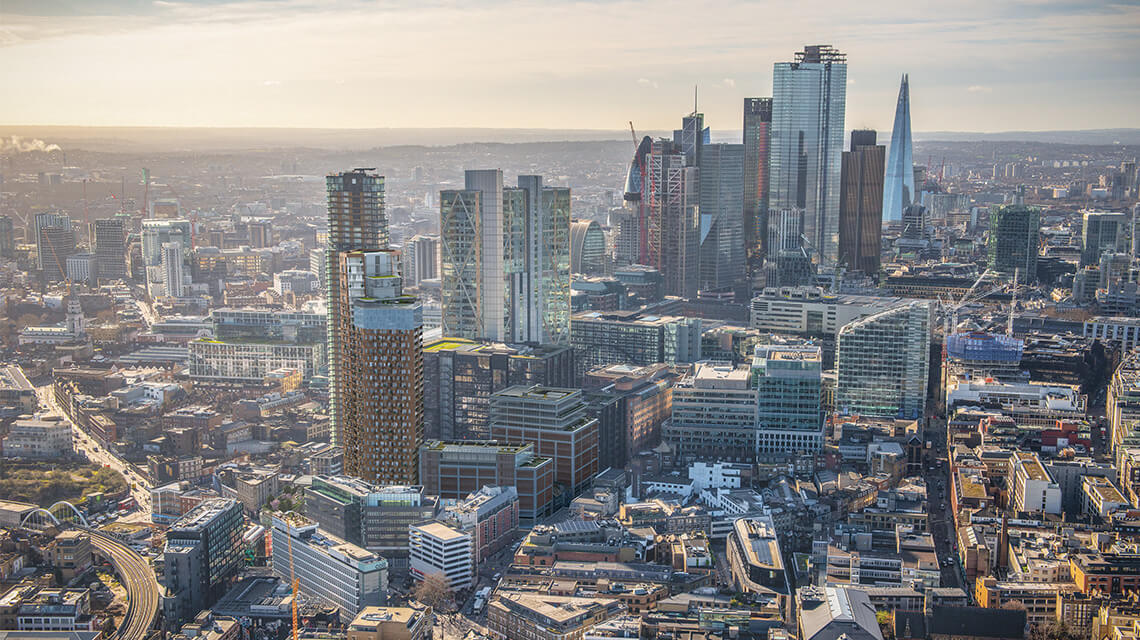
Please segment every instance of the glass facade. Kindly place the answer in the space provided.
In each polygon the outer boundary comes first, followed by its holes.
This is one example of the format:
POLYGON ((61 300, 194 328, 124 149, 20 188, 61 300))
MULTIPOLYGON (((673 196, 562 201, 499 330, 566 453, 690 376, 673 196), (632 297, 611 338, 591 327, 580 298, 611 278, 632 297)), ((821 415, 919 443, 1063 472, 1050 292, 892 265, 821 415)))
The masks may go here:
POLYGON ((751 385, 756 390, 757 452, 764 453, 798 451, 818 451, 823 443, 821 404, 821 349, 816 346, 761 345, 756 347, 751 373, 751 385))
POLYGON ((849 323, 839 330, 837 346, 837 368, 836 409, 840 414, 907 419, 921 419, 924 415, 928 383, 931 333, 931 309, 928 301, 914 301, 849 323))
POLYGON ((901 81, 893 127, 884 185, 882 217, 884 221, 891 222, 901 221, 904 209, 916 200, 913 160, 908 76, 904 74, 901 81))
POLYGON ((772 113, 772 98, 744 98, 743 138, 744 150, 744 179, 743 183, 745 252, 748 258, 749 275, 754 276, 758 274, 763 262, 766 238, 769 178, 769 154, 772 113))
POLYGON ((777 62, 774 67, 773 103, 770 156, 770 209, 798 208, 804 211, 803 233, 807 237, 811 250, 820 254, 824 261, 835 263, 838 256, 838 227, 841 157, 844 134, 846 82, 846 56, 828 45, 813 45, 796 54, 794 62, 777 62))
POLYGON ((745 273, 744 220, 742 214, 744 210, 744 172, 745 146, 741 144, 711 144, 703 146, 699 176, 701 241, 700 254, 700 291, 735 291, 744 283, 745 273))
POLYGON ((1012 276, 1016 269, 1020 271, 1020 279, 1022 283, 1035 281, 1040 235, 1040 208, 1020 205, 995 206, 991 209, 988 247, 989 265, 992 270, 1012 276))

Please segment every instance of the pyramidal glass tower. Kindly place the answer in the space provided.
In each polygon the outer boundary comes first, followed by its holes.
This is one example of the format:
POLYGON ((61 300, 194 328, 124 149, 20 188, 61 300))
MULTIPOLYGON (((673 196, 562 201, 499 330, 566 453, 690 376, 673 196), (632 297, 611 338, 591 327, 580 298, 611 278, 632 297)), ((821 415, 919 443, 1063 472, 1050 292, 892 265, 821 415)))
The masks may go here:
POLYGON ((904 74, 901 81, 888 156, 884 183, 883 214, 884 222, 901 221, 903 212, 913 201, 915 192, 908 75, 904 74))

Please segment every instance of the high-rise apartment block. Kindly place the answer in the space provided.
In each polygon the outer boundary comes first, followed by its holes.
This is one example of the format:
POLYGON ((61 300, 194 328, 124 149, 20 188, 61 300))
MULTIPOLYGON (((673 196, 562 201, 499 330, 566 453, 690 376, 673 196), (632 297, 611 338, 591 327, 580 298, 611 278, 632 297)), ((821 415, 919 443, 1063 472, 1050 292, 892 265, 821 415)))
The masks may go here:
POLYGON ((244 529, 242 504, 235 499, 217 498, 202 502, 176 521, 167 531, 164 558, 163 584, 168 594, 163 601, 166 620, 174 622, 193 618, 198 612, 211 606, 224 594, 236 572, 245 563, 242 551, 242 537, 244 529))
POLYGON ((95 246, 98 278, 108 280, 124 279, 127 275, 126 266, 127 251, 126 246, 126 240, 125 217, 115 216, 110 218, 99 219, 94 222, 95 246))
POLYGON ((392 250, 340 251, 336 290, 340 293, 337 302, 337 395, 331 400, 337 404, 338 427, 345 451, 344 467, 347 474, 383 484, 415 484, 418 480, 418 450, 423 441, 423 386, 422 305, 415 297, 403 295, 401 279, 397 272, 398 252, 392 250))
POLYGON ((141 241, 143 261, 146 266, 160 266, 162 262, 162 246, 167 243, 174 242, 179 242, 185 251, 189 251, 192 246, 191 224, 189 220, 151 220, 142 220, 141 241))
POLYGON ((490 434, 493 439, 503 442, 533 444, 536 454, 551 458, 555 465, 555 479, 573 496, 587 488, 589 482, 598 472, 598 422, 587 415, 581 390, 576 389, 535 386, 515 386, 496 393, 491 400, 490 434))
POLYGON ((884 147, 876 144, 876 132, 872 130, 856 130, 851 132, 851 150, 842 153, 840 210, 839 215, 839 263, 867 275, 875 275, 879 272, 882 231, 882 205, 884 173, 884 147))
POLYGON ((835 263, 838 259, 840 181, 844 127, 847 76, 846 55, 827 45, 811 45, 796 53, 794 62, 778 62, 774 64, 769 210, 798 209, 803 211, 803 234, 807 237, 809 248, 820 256, 823 262, 835 263))
POLYGON ((512 342, 566 343, 569 339, 570 261, 570 189, 543 187, 541 176, 518 176, 518 188, 504 188, 501 170, 467 170, 464 190, 444 190, 440 195, 442 323, 444 336, 512 342))
POLYGON ((821 351, 818 346, 804 345, 761 345, 756 347, 751 370, 752 384, 756 393, 756 450, 761 453, 804 451, 811 452, 819 451, 823 445, 823 416, 821 410, 822 367, 821 351))
POLYGON ((185 293, 184 262, 183 247, 180 242, 169 242, 163 244, 161 248, 161 260, 162 280, 164 295, 176 298, 183 297, 185 293))
POLYGON ((282 581, 297 579, 304 587, 306 596, 313 597, 329 605, 338 607, 347 615, 355 617, 365 606, 378 606, 386 602, 388 586, 388 563, 384 558, 320 529, 317 523, 293 512, 281 513, 268 514, 272 545, 272 570, 282 581))
POLYGON ((454 442, 428 441, 421 449, 420 467, 425 491, 445 499, 461 499, 485 486, 512 486, 516 488, 519 500, 519 517, 531 521, 549 515, 553 509, 553 487, 555 480, 555 463, 551 458, 537 455, 534 444, 509 444, 493 441, 471 441, 454 442))
POLYGON ((837 340, 837 380, 835 405, 837 413, 873 417, 893 417, 903 419, 922 419, 925 414, 930 359, 931 311, 929 301, 910 301, 882 312, 853 321, 840 329, 837 340))
POLYGON ((990 269, 1011 276, 1018 270, 1021 283, 1035 282, 1037 277, 1037 261, 1040 239, 1040 208, 1022 205, 1004 205, 991 207, 988 252, 990 269))
POLYGON ((772 98, 745 98, 743 122, 744 168, 743 196, 744 200, 744 240, 750 278, 756 276, 762 266, 767 236, 767 217, 769 194, 769 161, 771 138, 772 98))
POLYGON ((507 345, 499 343, 480 343, 469 340, 445 338, 424 346, 425 412, 425 437, 431 439, 486 439, 489 431, 490 398, 495 393, 513 385, 565 387, 575 386, 574 351, 569 346, 549 345, 507 345))
POLYGON ((700 270, 699 291, 704 292, 740 292, 745 295, 746 264, 743 211, 745 150, 744 144, 719 144, 703 144, 699 169, 700 253, 700 270))
POLYGON ((315 476, 311 486, 305 489, 305 502, 306 516, 319 524, 321 529, 385 558, 393 575, 406 575, 408 568, 408 526, 434 518, 438 510, 438 502, 435 496, 428 494, 422 486, 397 485, 386 486, 376 485, 348 476, 315 476))
POLYGON ((440 237, 436 235, 416 235, 405 243, 403 259, 403 271, 406 286, 410 287, 419 286, 422 281, 439 278, 440 252, 440 237))
POLYGON ((47 281, 59 281, 66 278, 66 259, 77 252, 75 235, 70 217, 60 213, 47 212, 35 214, 34 225, 37 248, 37 266, 47 281))
POLYGON ((341 266, 341 252, 360 250, 374 250, 387 248, 389 236, 384 201, 384 177, 371 173, 373 169, 356 169, 326 177, 328 220, 325 290, 328 310, 327 340, 329 371, 329 410, 331 439, 333 444, 357 448, 361 443, 343 441, 339 402, 341 380, 338 374, 341 363, 342 338, 339 332, 351 323, 352 318, 342 319, 341 266))
POLYGON ((882 200, 882 220, 886 222, 901 222, 904 210, 910 205, 918 202, 913 157, 908 76, 904 74, 901 81, 891 138, 890 151, 885 171, 884 188, 882 200))

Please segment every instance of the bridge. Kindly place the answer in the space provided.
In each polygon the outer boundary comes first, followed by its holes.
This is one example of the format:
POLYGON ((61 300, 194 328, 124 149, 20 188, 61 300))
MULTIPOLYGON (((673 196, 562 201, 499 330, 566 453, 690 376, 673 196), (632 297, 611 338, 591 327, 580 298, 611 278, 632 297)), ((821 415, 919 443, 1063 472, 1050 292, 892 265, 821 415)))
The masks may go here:
POLYGON ((154 626, 158 616, 161 600, 161 590, 152 567, 146 559, 115 537, 90 528, 83 514, 69 502, 60 501, 47 508, 38 508, 28 513, 21 523, 21 527, 31 530, 42 531, 49 527, 61 527, 74 526, 88 533, 92 546, 110 562, 127 592, 128 605, 126 614, 116 631, 110 636, 111 640, 145 640, 154 626))

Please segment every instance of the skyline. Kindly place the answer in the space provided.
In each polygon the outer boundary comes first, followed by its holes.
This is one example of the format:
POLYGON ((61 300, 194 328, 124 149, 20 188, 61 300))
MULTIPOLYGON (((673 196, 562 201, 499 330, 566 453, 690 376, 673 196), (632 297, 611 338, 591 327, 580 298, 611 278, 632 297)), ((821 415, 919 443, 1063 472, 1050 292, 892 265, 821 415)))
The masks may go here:
POLYGON ((771 96, 773 63, 787 61, 806 44, 831 44, 849 55, 847 127, 889 130, 899 75, 909 73, 914 83, 912 113, 915 131, 989 131, 1111 128, 1131 125, 1129 108, 1140 96, 1129 46, 1140 33, 1140 5, 1133 3, 961 3, 952 7, 896 2, 872 10, 827 2, 800 9, 741 2, 677 2, 559 3, 550 7, 509 0, 468 7, 445 1, 430 4, 259 0, 184 2, 124 0, 94 3, 3 0, 0 9, 0 80, 26 90, 24 98, 0 104, 0 123, 12 125, 248 127, 488 127, 620 130, 631 118, 638 130, 666 130, 691 103, 694 84, 699 87, 699 107, 714 132, 740 129, 743 98, 771 96), (691 47, 662 36, 685 14, 697 14, 689 32, 691 47))

